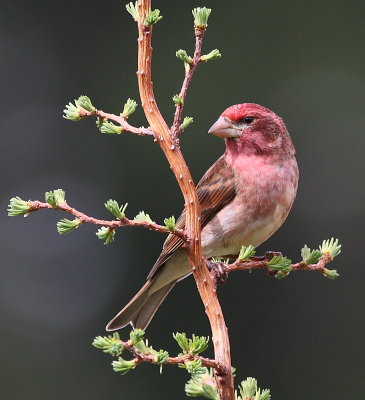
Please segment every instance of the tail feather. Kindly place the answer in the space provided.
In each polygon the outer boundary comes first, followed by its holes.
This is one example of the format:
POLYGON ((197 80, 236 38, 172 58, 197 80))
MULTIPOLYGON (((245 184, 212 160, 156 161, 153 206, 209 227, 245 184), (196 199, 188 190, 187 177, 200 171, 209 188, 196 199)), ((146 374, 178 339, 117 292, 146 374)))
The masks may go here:
POLYGON ((153 278, 146 282, 146 283, 132 299, 107 325, 106 330, 109 331, 120 329, 131 323, 134 328, 145 329, 148 325, 158 308, 175 284, 176 280, 172 281, 155 291, 153 289, 155 281, 153 278))

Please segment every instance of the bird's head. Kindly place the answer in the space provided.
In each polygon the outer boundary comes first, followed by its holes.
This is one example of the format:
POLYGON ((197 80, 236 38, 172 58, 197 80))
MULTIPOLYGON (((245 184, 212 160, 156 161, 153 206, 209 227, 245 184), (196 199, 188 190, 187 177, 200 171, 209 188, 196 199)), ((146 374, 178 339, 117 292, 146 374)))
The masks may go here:
POLYGON ((289 157, 295 155, 295 150, 283 120, 272 111, 260 105, 252 103, 244 103, 228 107, 213 125, 208 132, 216 136, 221 137, 226 139, 227 152, 230 150, 249 155, 270 155, 275 154, 282 157, 288 156, 289 157))

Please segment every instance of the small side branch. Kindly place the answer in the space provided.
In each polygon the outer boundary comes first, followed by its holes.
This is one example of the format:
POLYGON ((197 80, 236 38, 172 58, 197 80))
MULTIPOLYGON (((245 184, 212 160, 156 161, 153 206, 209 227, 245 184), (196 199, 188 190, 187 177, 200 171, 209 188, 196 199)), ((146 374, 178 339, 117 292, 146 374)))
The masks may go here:
POLYGON ((132 220, 125 217, 119 220, 104 220, 95 218, 87 215, 68 205, 68 203, 64 202, 54 207, 49 204, 45 202, 35 201, 28 201, 29 207, 29 212, 36 211, 42 209, 55 209, 64 211, 71 214, 76 218, 82 223, 88 223, 106 227, 114 229, 126 226, 137 227, 142 227, 158 232, 170 234, 174 234, 184 240, 186 240, 185 232, 181 229, 170 230, 166 226, 160 225, 154 222, 139 220, 132 220))
POLYGON ((171 134, 176 141, 181 132, 180 128, 182 116, 186 95, 194 73, 198 65, 201 61, 202 44, 205 32, 205 30, 195 26, 195 48, 194 55, 192 61, 188 66, 179 96, 181 99, 181 103, 177 104, 176 107, 173 123, 171 127, 171 134))
POLYGON ((136 134, 140 136, 148 136, 148 135, 152 136, 154 135, 153 131, 149 128, 139 127, 135 127, 129 124, 126 119, 123 115, 116 115, 111 113, 107 113, 101 110, 95 110, 93 113, 83 109, 80 115, 83 117, 92 116, 94 115, 100 118, 111 120, 118 123, 122 129, 122 132, 127 131, 136 134))

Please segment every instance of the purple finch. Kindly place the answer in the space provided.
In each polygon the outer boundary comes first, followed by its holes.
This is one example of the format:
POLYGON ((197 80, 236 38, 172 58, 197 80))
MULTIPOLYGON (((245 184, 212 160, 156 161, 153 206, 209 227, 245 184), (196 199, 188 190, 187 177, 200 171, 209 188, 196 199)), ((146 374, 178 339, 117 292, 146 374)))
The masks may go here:
MULTIPOLYGON (((209 130, 210 134, 225 138, 226 151, 210 168, 197 185, 197 192, 201 207, 202 243, 203 256, 207 258, 238 254, 243 244, 257 246, 266 240, 282 225, 290 210, 296 195, 298 180, 298 169, 295 157, 295 150, 283 120, 267 108, 253 103, 246 103, 232 106, 225 110, 209 130)), ((136 328, 145 329, 166 296, 178 281, 188 276, 191 272, 181 238, 170 234, 165 242, 161 253, 148 276, 146 283, 127 305, 110 321, 106 328, 108 331, 119 329, 130 323, 136 328)), ((183 212, 176 224, 179 229, 184 227, 185 217, 183 212)))

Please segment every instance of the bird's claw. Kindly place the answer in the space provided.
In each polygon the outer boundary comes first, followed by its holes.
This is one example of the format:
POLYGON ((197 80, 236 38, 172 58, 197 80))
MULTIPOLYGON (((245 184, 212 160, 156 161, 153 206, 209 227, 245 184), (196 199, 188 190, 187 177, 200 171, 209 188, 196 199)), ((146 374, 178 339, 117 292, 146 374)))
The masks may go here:
POLYGON ((229 273, 229 268, 228 270, 227 265, 222 262, 213 262, 209 260, 206 260, 207 266, 217 286, 218 285, 223 285, 226 281, 228 277, 229 273))

